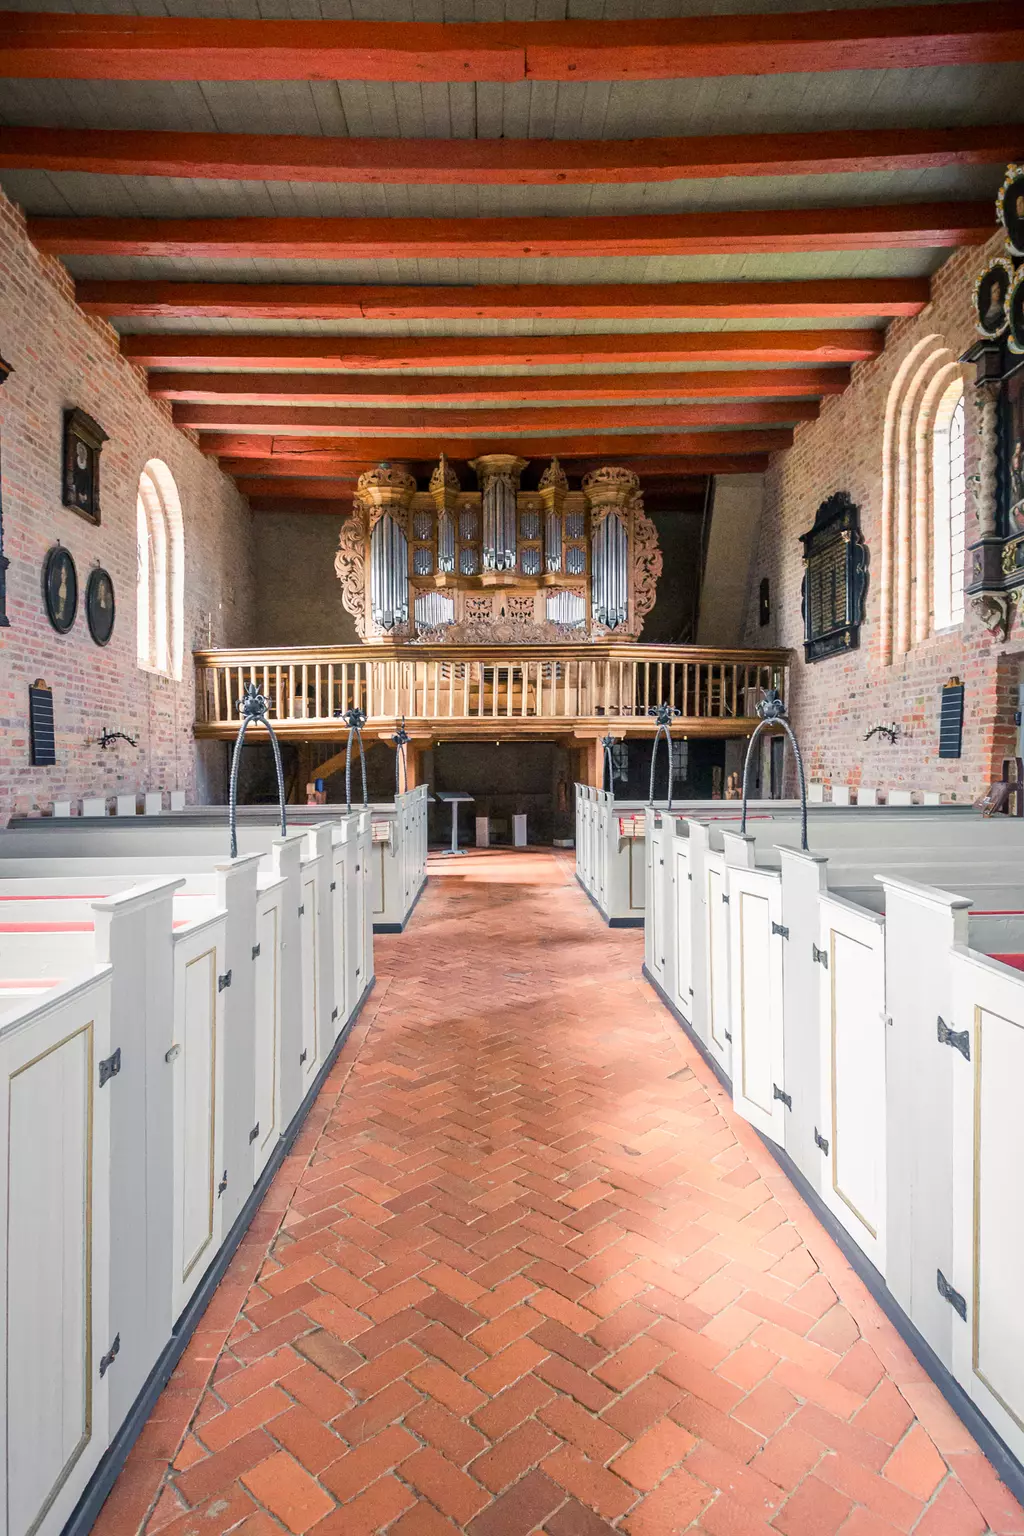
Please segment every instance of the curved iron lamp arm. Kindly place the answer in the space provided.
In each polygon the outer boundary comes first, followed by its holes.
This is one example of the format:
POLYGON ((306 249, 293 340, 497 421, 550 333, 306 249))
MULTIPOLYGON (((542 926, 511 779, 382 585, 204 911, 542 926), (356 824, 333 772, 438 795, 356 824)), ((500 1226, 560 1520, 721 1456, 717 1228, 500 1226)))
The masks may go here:
POLYGON ((744 763, 741 825, 740 833, 746 835, 749 772, 755 744, 762 733, 772 724, 781 725, 792 747, 798 771, 801 805, 801 851, 808 851, 806 785, 802 757, 796 737, 785 713, 785 705, 776 690, 763 691, 762 701, 756 708, 761 718, 749 741, 744 763))
POLYGON ((364 745, 362 735, 362 726, 366 723, 367 715, 360 709, 353 707, 342 716, 348 727, 346 750, 345 779, 346 793, 346 810, 351 812, 351 756, 353 736, 358 740, 359 747, 364 807, 368 805, 367 781, 364 745))
POLYGON ((407 770, 407 759, 406 748, 410 738, 405 728, 405 721, 404 716, 397 731, 391 738, 396 750, 395 771, 395 790, 396 796, 408 789, 407 770), (400 788, 399 769, 401 768, 401 790, 400 788))
POLYGON ((652 751, 649 804, 653 807, 655 803, 655 781, 659 742, 664 738, 666 747, 668 778, 666 810, 672 811, 673 779, 671 724, 673 718, 679 716, 681 711, 666 703, 648 708, 648 714, 656 719, 657 725, 652 751))
POLYGON ((613 750, 617 739, 609 734, 601 738, 601 744, 604 750, 603 765, 603 779, 602 788, 606 787, 604 780, 607 780, 607 788, 614 798, 614 769, 613 750))
POLYGON ((230 858, 237 858, 237 784, 241 750, 248 727, 255 722, 265 724, 271 740, 277 778, 282 837, 287 836, 286 804, 284 778, 278 740, 267 715, 267 699, 258 692, 255 682, 250 682, 242 699, 238 700, 238 707, 243 717, 232 755, 229 795, 230 858))

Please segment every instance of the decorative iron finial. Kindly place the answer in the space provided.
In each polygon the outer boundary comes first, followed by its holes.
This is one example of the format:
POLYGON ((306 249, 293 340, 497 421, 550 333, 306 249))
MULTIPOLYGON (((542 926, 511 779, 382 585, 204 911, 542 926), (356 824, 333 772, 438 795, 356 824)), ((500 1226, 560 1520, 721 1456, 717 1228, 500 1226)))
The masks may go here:
POLYGON ((763 690, 762 689, 762 698, 756 707, 757 713, 762 721, 780 721, 785 719, 787 715, 785 703, 776 689, 763 690))
POLYGON ((647 713, 656 720, 658 727, 670 728, 671 722, 673 718, 680 716, 682 710, 664 702, 658 705, 649 707, 647 713))
POLYGON ((367 719, 366 713, 357 707, 352 707, 342 715, 342 719, 351 730, 360 731, 365 724, 367 719))
POLYGON ((391 739, 396 748, 404 747, 411 739, 405 728, 405 719, 403 718, 398 729, 393 735, 391 739))
POLYGON ((265 696, 260 693, 255 682, 250 682, 247 687, 243 696, 237 702, 238 711, 247 721, 260 721, 265 720, 268 709, 268 702, 265 696))

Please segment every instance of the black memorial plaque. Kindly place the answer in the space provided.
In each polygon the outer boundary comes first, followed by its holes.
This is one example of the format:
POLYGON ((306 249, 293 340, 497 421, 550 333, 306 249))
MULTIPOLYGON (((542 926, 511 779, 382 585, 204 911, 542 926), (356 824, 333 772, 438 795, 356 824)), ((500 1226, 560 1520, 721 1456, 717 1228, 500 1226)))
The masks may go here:
POLYGON ((39 678, 29 688, 30 745, 32 766, 52 766, 56 763, 53 692, 43 679, 39 678))
POLYGON ((959 678, 953 677, 943 686, 941 697, 939 732, 939 758, 960 758, 962 751, 963 717, 964 711, 964 686, 959 678))
POLYGON ((867 574, 867 553, 859 528, 859 510, 847 493, 840 491, 819 506, 812 529, 800 537, 804 548, 805 573, 802 590, 805 659, 812 663, 858 646, 867 574))

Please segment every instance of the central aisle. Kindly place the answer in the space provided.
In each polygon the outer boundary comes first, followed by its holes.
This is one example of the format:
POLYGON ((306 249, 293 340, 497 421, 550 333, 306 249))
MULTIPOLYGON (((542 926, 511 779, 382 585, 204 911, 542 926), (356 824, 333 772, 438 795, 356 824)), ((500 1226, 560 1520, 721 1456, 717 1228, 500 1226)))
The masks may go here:
POLYGON ((710 1536, 887 1536, 975 1536, 1024 1532, 1024 1517, 871 1299, 728 1102, 641 976, 642 934, 604 929, 562 856, 492 852, 431 861, 431 883, 405 935, 376 939, 378 985, 307 1125, 107 1503, 96 1530, 147 1533, 350 1536, 494 1536, 706 1533, 710 1536))

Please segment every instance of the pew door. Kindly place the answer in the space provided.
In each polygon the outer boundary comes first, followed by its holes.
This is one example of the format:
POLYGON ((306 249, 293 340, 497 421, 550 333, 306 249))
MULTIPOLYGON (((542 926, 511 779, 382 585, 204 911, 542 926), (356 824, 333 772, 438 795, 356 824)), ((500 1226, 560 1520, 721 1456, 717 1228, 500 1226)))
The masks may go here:
POLYGON ((705 906, 705 960, 707 984, 706 1012, 707 1022, 706 1044, 726 1074, 731 1075, 733 1031, 731 1025, 730 1000, 729 933, 727 906, 726 871, 724 855, 709 850, 705 853, 703 899, 705 906))
POLYGON ((819 897, 820 931, 818 950, 821 1035, 821 1103, 825 1124, 817 1126, 818 1146, 828 1161, 821 1188, 826 1204, 881 1273, 885 1274, 886 1176, 886 1047, 884 918, 836 897, 819 897))
POLYGON ((351 951, 348 934, 349 880, 349 862, 348 845, 340 844, 333 847, 332 892, 335 1004, 337 1011, 336 1029, 340 1031, 345 1025, 354 1005, 351 951))
POLYGON ((260 898, 257 914, 257 952, 255 958, 255 1095, 253 1131, 254 1179, 259 1178, 282 1133, 281 1076, 281 983, 280 964, 282 904, 284 884, 260 898))
POLYGON ((320 1007, 319 986, 319 958, 317 946, 318 925, 316 868, 312 865, 303 865, 300 882, 300 937, 302 1008, 302 1027, 300 1060, 302 1091, 304 1095, 316 1073, 319 1057, 319 1011, 320 1007))
POLYGON ((173 1182, 174 1188, 172 1298, 173 1317, 177 1320, 219 1248, 222 1234, 221 1198, 226 1188, 223 1145, 223 999, 225 928, 223 915, 174 934, 174 1039, 168 1055, 173 1078, 173 1182))
POLYGON ((780 1146, 785 1144, 785 1092, 782 905, 781 876, 772 872, 730 866, 727 873, 728 897, 721 920, 729 935, 732 1080, 734 1108, 756 1128, 780 1146))
POLYGON ((1024 976, 971 951, 954 950, 951 957, 952 1000, 950 1027, 967 1035, 968 1060, 958 1048, 949 1049, 953 1088, 953 1274, 949 1278, 966 1316, 952 1315, 953 1374, 1018 1459, 1024 1457, 1024 1333, 1021 1326, 1021 1282, 1024 1275, 1024 1207, 1020 1192, 1020 1171, 1024 1164, 1024 976))
POLYGON ((646 886, 645 939, 645 962, 650 973, 660 985, 664 986, 666 949, 666 935, 664 930, 665 889, 664 848, 664 828, 652 818, 648 818, 647 826, 646 855, 647 875, 646 886))
POLYGON ((108 1445, 109 1381, 103 1361, 113 1342, 119 1320, 110 1317, 110 1125, 112 1096, 124 1088, 116 1076, 99 1085, 100 1063, 111 1055, 109 968, 45 1004, 25 1009, 17 1025, 0 1035, 0 1232, 0 1423, 0 1530, 7 1536, 59 1534, 108 1445))
POLYGON ((674 899, 672 905, 673 947, 672 1000, 676 1008, 688 1023, 692 1022, 693 987, 690 949, 691 935, 689 840, 674 836, 668 844, 674 899))

